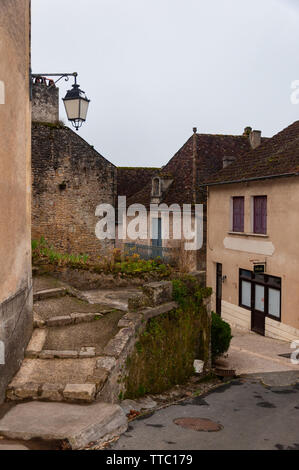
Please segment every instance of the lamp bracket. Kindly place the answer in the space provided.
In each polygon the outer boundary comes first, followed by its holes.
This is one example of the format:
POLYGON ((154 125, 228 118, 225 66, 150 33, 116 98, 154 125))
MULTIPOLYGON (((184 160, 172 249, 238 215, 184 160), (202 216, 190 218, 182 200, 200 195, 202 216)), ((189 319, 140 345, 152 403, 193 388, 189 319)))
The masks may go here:
POLYGON ((64 81, 69 81, 69 77, 73 76, 75 80, 75 86, 77 83, 77 79, 78 73, 76 72, 72 72, 74 73, 49 73, 31 74, 32 79, 33 78, 50 77, 59 77, 55 82, 55 84, 64 78, 66 80, 64 81))

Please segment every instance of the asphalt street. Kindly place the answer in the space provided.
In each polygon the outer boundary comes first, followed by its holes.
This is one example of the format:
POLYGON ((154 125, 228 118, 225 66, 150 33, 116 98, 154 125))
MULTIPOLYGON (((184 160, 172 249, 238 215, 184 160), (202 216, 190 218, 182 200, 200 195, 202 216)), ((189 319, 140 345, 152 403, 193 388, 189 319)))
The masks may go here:
MULTIPOLYGON (((190 398, 183 402, 158 411, 151 415, 131 422, 128 430, 111 449, 116 450, 281 450, 299 450, 299 382, 295 385, 283 385, 267 386, 255 377, 243 379, 237 379, 214 390, 204 397, 190 398), (208 419, 221 425, 222 429, 216 432, 206 432, 187 429, 173 422, 180 418, 199 418, 208 419)), ((277 373, 276 377, 272 376, 272 382, 279 384, 282 374, 277 373)))

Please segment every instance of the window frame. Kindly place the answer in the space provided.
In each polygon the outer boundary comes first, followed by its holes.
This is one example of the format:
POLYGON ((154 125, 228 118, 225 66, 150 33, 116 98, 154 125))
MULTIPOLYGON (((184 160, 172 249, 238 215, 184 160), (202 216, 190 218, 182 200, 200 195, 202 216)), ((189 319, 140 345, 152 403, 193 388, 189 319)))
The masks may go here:
POLYGON ((252 312, 254 300, 255 285, 259 285, 265 287, 265 316, 276 321, 281 322, 282 314, 281 305, 282 307, 282 280, 280 277, 274 276, 267 274, 256 274, 252 271, 241 268, 239 270, 239 307, 243 308, 252 312), (279 317, 269 314, 269 288, 280 292, 279 317), (246 281, 251 283, 251 307, 242 304, 242 281, 246 281), (250 277, 241 273, 243 272, 250 273, 250 277), (277 285, 277 281, 279 281, 280 286, 277 285))
POLYGON ((268 229, 268 197, 265 195, 254 195, 256 196, 252 196, 253 203, 252 204, 252 233, 258 235, 267 235, 268 229), (258 230, 257 223, 257 201, 259 200, 264 200, 265 202, 265 213, 266 214, 258 216, 260 217, 261 231, 258 230), (265 218, 264 220, 262 219, 265 218))
POLYGON ((231 201, 231 231, 234 233, 245 233, 245 197, 243 196, 232 196, 231 201), (243 214, 243 220, 241 221, 242 225, 242 229, 240 230, 236 230, 235 227, 235 202, 238 200, 243 202, 243 208, 242 206, 243 214))

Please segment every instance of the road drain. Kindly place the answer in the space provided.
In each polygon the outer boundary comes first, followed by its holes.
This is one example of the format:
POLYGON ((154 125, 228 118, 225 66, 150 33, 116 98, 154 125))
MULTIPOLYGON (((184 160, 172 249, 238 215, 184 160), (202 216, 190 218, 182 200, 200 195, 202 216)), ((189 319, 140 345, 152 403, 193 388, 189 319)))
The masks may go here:
POLYGON ((187 429, 189 429, 200 432, 217 432, 223 429, 222 425, 216 422, 214 422, 208 419, 202 418, 179 418, 174 420, 175 424, 187 429))

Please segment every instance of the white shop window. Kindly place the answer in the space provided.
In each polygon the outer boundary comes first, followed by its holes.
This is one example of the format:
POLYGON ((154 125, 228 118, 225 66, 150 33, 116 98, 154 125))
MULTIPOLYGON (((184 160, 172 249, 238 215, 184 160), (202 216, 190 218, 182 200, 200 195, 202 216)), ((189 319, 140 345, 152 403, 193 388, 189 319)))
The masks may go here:
POLYGON ((269 288, 269 315, 273 316, 277 318, 280 318, 280 310, 281 298, 281 292, 275 289, 269 288))
POLYGON ((251 283, 246 281, 242 281, 242 305, 249 308, 251 307, 251 283))

